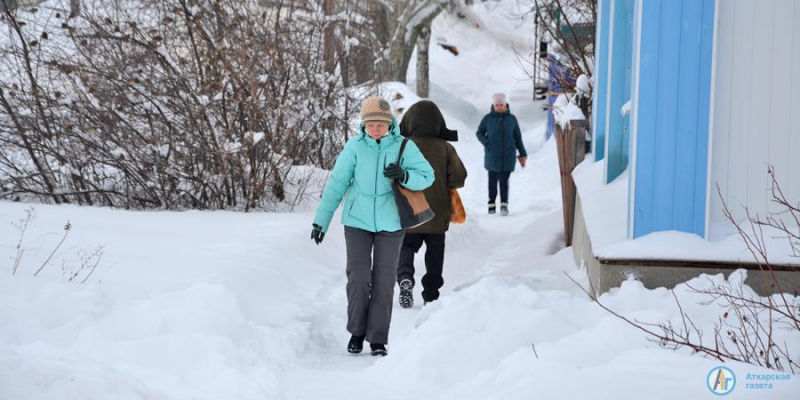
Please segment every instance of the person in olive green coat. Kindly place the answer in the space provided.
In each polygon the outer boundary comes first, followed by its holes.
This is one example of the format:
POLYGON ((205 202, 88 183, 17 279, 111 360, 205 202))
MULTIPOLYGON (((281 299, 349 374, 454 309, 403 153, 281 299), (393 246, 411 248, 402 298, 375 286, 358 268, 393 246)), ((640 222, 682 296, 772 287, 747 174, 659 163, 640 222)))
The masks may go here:
POLYGON ((359 135, 346 143, 334 166, 315 215, 311 237, 317 244, 321 243, 337 208, 345 197, 342 215, 347 251, 347 279, 348 317, 347 330, 352 334, 347 351, 354 354, 362 352, 364 339, 370 342, 372 355, 386 355, 393 300, 393 293, 399 254, 404 234, 392 189, 392 182, 397 181, 410 190, 424 190, 434 182, 434 170, 414 143, 408 140, 402 160, 398 159, 403 138, 387 101, 379 97, 371 97, 364 102, 361 109, 362 121, 359 135))
POLYGON ((449 228, 451 209, 449 189, 463 187, 467 176, 467 172, 455 149, 448 141, 457 141, 457 132, 448 130, 439 108, 432 101, 421 101, 411 106, 405 114, 400 125, 401 135, 411 138, 434 169, 435 183, 423 191, 427 200, 435 215, 434 219, 417 228, 407 230, 403 241, 398 268, 397 278, 400 289, 399 300, 401 307, 408 308, 413 307, 413 288, 415 284, 414 273, 414 258, 424 242, 426 246, 425 260, 426 273, 422 279, 423 290, 422 295, 425 304, 439 298, 439 290, 443 284, 443 270, 445 243, 445 233, 449 228))

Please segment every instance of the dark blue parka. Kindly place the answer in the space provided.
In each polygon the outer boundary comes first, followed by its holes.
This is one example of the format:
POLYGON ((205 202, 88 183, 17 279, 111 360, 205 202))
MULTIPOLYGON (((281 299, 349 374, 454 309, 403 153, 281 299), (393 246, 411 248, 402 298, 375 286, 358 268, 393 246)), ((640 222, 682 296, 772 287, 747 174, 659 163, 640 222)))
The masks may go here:
POLYGON ((504 113, 497 113, 492 105, 491 112, 483 117, 477 131, 477 138, 484 145, 485 151, 485 167, 488 171, 497 172, 513 172, 515 168, 517 151, 521 157, 528 157, 521 136, 521 132, 516 117, 510 113, 509 107, 504 113))

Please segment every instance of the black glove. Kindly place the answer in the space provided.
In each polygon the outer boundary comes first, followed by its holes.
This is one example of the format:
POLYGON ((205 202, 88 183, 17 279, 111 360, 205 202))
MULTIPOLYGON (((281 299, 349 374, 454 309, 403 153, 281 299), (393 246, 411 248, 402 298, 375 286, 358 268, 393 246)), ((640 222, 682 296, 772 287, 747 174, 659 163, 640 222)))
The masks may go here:
POLYGON ((384 172, 384 176, 392 180, 399 180, 404 181, 406 176, 405 172, 399 165, 391 164, 385 168, 384 172))
POLYGON ((311 235, 311 239, 313 239, 316 243, 318 245, 322 242, 325 235, 326 234, 322 231, 322 227, 316 224, 312 224, 313 228, 311 235))

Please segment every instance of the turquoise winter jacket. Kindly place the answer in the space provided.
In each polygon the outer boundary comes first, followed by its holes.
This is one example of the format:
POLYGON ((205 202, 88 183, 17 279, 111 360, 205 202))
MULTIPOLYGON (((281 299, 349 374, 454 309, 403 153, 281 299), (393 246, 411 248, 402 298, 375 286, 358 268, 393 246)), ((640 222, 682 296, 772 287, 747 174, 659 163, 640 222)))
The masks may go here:
MULTIPOLYGON (((397 122, 394 118, 387 135, 377 141, 367 136, 362 122, 359 136, 349 140, 338 157, 326 186, 313 223, 322 227, 322 232, 327 232, 335 211, 347 192, 342 217, 342 225, 373 232, 385 231, 392 232, 402 230, 398 211, 394 199, 390 180, 383 175, 384 167, 397 162, 402 140, 397 122)), ((406 145, 400 165, 407 173, 407 179, 401 184, 406 188, 417 191, 427 189, 434 182, 434 171, 416 145, 410 139, 406 145)))

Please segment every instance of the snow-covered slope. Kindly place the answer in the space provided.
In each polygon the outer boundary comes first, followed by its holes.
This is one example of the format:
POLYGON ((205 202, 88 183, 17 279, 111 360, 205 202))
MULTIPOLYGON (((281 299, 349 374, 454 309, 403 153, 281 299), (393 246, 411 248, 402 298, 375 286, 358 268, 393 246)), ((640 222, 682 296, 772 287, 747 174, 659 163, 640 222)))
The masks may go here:
MULTIPOLYGON (((449 126, 459 130, 462 139, 455 145, 471 174, 461 192, 468 212, 467 224, 452 227, 448 235, 443 298, 427 306, 394 310, 388 358, 347 355, 344 236, 337 219, 320 247, 309 240, 312 212, 278 213, 182 212, 136 212, 68 206, 35 206, 37 216, 22 239, 25 252, 16 275, 11 274, 19 234, 11 223, 22 218, 28 205, 0 202, 0 299, 0 399, 105 399, 500 399, 631 399, 712 398, 705 379, 717 362, 683 352, 664 351, 646 339, 641 332, 599 309, 568 277, 584 283, 586 271, 574 265, 570 249, 563 249, 559 179, 554 142, 544 142, 543 115, 538 104, 525 99, 529 83, 518 83, 507 56, 514 53, 495 27, 481 30, 444 15, 434 24, 434 33, 458 44, 469 62, 453 64, 432 53, 433 100, 441 105, 449 126), (486 179, 481 148, 473 134, 478 120, 488 109, 491 93, 502 90, 509 92, 512 109, 520 118, 530 155, 528 167, 512 174, 510 217, 486 216, 486 179), (97 246, 105 246, 97 268, 85 284, 68 282, 64 272, 75 271, 97 246), (61 238, 61 229, 68 219, 73 227, 61 249, 38 277, 32 277, 61 238)), ((630 318, 651 322, 680 318, 671 293, 665 290, 647 290, 633 280, 603 296, 603 302, 630 318)), ((770 392, 743 390, 746 374, 767 371, 745 364, 727 363, 738 375, 741 385, 731 398, 793 399, 800 390, 798 379, 779 383, 770 392)), ((707 328, 723 314, 721 305, 696 306, 686 288, 679 288, 686 311, 699 314, 698 325, 707 328)), ((404 95, 395 105, 407 107, 417 99, 403 84, 386 84, 384 91, 404 95)), ((787 345, 796 352, 800 347, 798 337, 786 336, 787 345)), ((503 20, 479 7, 481 20, 503 20)), ((512 0, 484 7, 503 10, 512 0)), ((696 279, 694 286, 708 285, 706 279, 696 279)))

